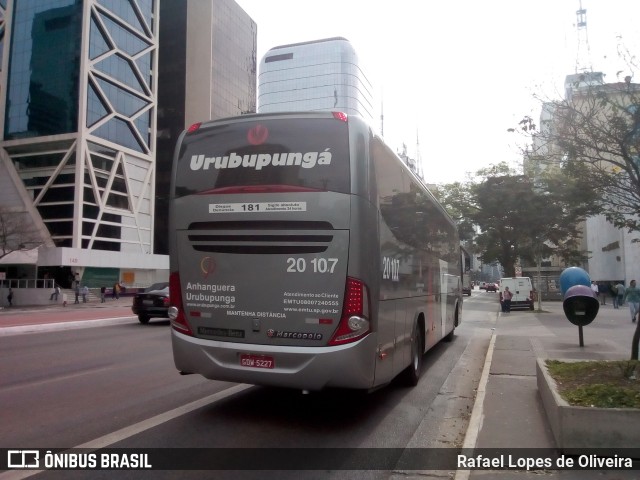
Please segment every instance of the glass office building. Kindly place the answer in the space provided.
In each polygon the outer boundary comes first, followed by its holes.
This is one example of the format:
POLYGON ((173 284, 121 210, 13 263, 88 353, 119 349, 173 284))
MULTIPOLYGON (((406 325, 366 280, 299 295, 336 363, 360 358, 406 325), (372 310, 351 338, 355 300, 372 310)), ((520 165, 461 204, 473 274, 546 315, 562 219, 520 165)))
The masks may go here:
POLYGON ((258 111, 262 113, 289 111, 338 110, 350 114, 359 115, 369 122, 373 121, 373 96, 372 85, 360 66, 356 52, 348 40, 340 36, 321 40, 278 46, 270 49, 264 56, 260 64, 258 84, 258 111))
POLYGON ((88 279, 112 277, 116 281, 143 286, 168 278, 167 207, 172 156, 179 133, 193 122, 256 111, 257 24, 232 0, 0 0, 0 50, 2 62, 0 99, 0 205, 22 210, 41 236, 38 267, 38 276, 45 272, 65 286, 70 275, 94 286, 88 279))
POLYGON ((182 131, 193 123, 248 113, 256 113, 257 25, 234 0, 169 1, 165 0, 160 3, 160 53, 158 103, 157 175, 156 204, 155 253, 168 254, 168 204, 172 158, 178 137, 182 131))
POLYGON ((87 265, 134 266, 139 254, 152 254, 153 250, 158 44, 157 0, 7 0, 2 2, 3 45, 0 154, 17 182, 15 189, 30 205, 34 222, 44 226, 44 243, 58 250, 50 255, 52 263, 82 270, 87 265))

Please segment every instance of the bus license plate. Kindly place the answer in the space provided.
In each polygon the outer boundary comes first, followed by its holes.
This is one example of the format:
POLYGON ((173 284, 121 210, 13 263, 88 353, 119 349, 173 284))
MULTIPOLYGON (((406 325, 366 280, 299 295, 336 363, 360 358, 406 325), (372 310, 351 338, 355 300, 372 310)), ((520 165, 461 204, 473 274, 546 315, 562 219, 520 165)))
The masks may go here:
POLYGON ((275 363, 273 357, 269 356, 252 355, 246 354, 240 355, 240 362, 241 366, 257 368, 272 369, 275 367, 275 363))

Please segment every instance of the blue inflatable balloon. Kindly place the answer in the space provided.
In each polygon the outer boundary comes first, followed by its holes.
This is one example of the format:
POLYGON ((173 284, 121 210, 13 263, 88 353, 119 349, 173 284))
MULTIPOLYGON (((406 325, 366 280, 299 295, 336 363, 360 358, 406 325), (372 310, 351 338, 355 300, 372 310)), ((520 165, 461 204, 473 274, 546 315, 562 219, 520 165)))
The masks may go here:
POLYGON ((561 292, 564 298, 567 291, 572 287, 578 285, 590 286, 591 282, 589 274, 583 269, 579 267, 569 267, 562 272, 560 276, 560 286, 561 292))

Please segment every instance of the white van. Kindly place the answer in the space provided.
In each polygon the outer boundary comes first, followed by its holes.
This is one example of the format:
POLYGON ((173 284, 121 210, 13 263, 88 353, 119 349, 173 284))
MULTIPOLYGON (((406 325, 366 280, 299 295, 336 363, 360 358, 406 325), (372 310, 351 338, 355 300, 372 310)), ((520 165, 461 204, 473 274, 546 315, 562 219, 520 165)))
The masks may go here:
POLYGON ((499 294, 500 302, 502 302, 502 297, 505 287, 508 287, 513 296, 511 303, 511 308, 526 308, 532 310, 534 309, 534 294, 531 279, 528 277, 507 277, 500 279, 499 290, 499 294))

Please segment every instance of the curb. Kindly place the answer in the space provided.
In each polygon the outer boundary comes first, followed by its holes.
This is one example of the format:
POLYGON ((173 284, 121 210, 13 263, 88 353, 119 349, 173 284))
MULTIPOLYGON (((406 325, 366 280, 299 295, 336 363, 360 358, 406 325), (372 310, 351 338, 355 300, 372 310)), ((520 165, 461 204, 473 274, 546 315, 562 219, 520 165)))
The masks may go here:
POLYGON ((119 317, 64 322, 60 322, 44 324, 22 325, 16 326, 0 327, 0 338, 5 337, 31 333, 49 332, 80 329, 92 327, 130 323, 135 316, 119 317))
MULTIPOLYGON (((484 403, 494 350, 496 337, 495 332, 495 328, 493 328, 490 342, 484 364, 472 412, 463 443, 462 449, 471 449, 475 448, 484 418, 484 403)), ((467 480, 472 472, 469 470, 456 470, 454 480, 467 480)))
POLYGON ((130 308, 132 303, 132 299, 127 299, 127 302, 119 301, 108 301, 101 303, 100 301, 75 304, 72 302, 65 305, 61 303, 42 305, 25 305, 9 307, 0 306, 0 315, 21 314, 29 313, 46 312, 55 310, 60 311, 67 311, 89 309, 128 307, 130 308))

